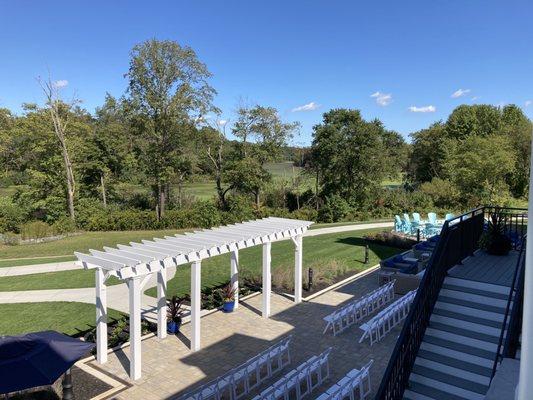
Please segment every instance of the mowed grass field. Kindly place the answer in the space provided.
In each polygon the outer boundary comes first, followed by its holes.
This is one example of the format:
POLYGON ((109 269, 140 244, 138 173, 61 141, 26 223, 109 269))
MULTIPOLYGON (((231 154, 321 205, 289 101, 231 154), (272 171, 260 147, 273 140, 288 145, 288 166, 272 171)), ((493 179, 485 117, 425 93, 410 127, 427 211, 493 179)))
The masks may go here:
MULTIPOLYGON (((363 237, 370 232, 381 231, 379 229, 352 231, 306 237, 303 241, 303 268, 306 272, 308 268, 323 269, 329 265, 342 266, 350 273, 361 272, 383 259, 402 251, 396 248, 374 244, 370 244, 370 253, 369 264, 364 264, 365 241, 363 237)), ((229 254, 218 256, 202 261, 202 287, 208 287, 228 283, 230 276, 230 258, 229 254)), ((294 246, 291 240, 272 243, 272 273, 274 282, 278 273, 286 274, 294 269, 294 246)), ((260 245, 239 251, 240 276, 260 275, 262 266, 262 250, 260 245)), ((190 293, 190 265, 179 266, 174 278, 168 281, 168 296, 176 295, 181 296, 190 293)), ((156 288, 151 288, 146 291, 147 295, 156 297, 156 288)))
MULTIPOLYGON (((45 330, 55 330, 62 333, 73 336, 77 336, 95 327, 95 305, 76 302, 44 302, 42 303, 30 303, 0 304, 0 336, 5 335, 14 335, 45 330)), ((109 321, 119 319, 123 314, 111 308, 108 308, 109 321)))
MULTIPOLYGON (((315 267, 329 263, 345 265, 350 271, 357 272, 370 266, 364 264, 364 235, 381 229, 372 230, 352 231, 305 237, 303 243, 304 250, 303 259, 304 268, 315 267)), ((43 273, 0 278, 0 291, 13 291, 94 287, 94 271, 78 270, 43 273)), ((230 268, 229 253, 206 260, 202 264, 202 286, 206 287, 224 284, 229 278, 230 268)), ((273 243, 272 248, 272 267, 275 275, 276 271, 285 269, 292 270, 293 266, 294 248, 290 240, 273 243)), ((258 274, 261 267, 261 250, 260 245, 240 251, 241 274, 258 274)), ((175 294, 182 295, 189 292, 190 286, 190 268, 188 264, 178 267, 175 278, 169 281, 169 296, 175 294)), ((400 251, 394 248, 376 245, 370 245, 370 265, 376 264, 380 260, 400 251)), ((107 282, 111 285, 119 283, 115 278, 107 282)), ((149 289, 147 294, 154 295, 155 291, 149 289)), ((84 243, 84 247, 91 247, 84 243)), ((119 242, 125 242, 122 238, 119 242)))
MULTIPOLYGON (((130 242, 139 242, 144 239, 151 239, 157 237, 161 238, 167 235, 171 235, 196 230, 194 229, 156 230, 122 231, 90 232, 85 232, 55 241, 36 244, 14 245, 16 246, 0 244, 0 268, 26 265, 30 265, 62 262, 75 260, 74 251, 83 252, 87 252, 91 249, 101 250, 105 246, 113 247, 119 244, 126 244, 130 242)), ((321 223, 311 225, 310 229, 318 229, 328 227, 351 225, 357 222, 340 222, 336 223, 321 223)), ((376 220, 364 222, 376 222, 385 220, 376 220)))

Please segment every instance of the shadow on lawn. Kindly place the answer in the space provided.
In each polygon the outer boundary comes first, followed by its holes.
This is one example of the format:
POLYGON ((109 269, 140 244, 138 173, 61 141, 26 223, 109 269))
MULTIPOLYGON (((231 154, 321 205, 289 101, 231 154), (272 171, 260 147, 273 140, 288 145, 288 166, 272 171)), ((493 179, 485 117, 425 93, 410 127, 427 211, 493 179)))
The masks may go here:
POLYGON ((378 244, 366 241, 364 238, 354 236, 350 237, 341 238, 337 239, 336 242, 348 245, 356 246, 361 248, 361 254, 360 259, 355 259, 355 261, 364 262, 364 249, 367 244, 369 246, 369 250, 373 253, 380 259, 384 259, 396 254, 402 251, 402 249, 378 244))

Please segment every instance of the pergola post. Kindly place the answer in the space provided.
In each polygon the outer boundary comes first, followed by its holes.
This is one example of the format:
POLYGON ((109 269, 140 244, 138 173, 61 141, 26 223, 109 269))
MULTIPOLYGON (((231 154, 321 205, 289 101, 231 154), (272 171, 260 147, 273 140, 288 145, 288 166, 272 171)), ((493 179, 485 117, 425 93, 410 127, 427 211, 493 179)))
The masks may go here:
POLYGON ((130 378, 137 381, 141 376, 141 278, 139 277, 128 278, 127 282, 129 291, 129 301, 130 347, 130 378))
POLYGON ((158 297, 157 310, 158 315, 157 324, 157 328, 158 338, 162 339, 166 338, 167 334, 167 309, 166 300, 167 278, 166 268, 162 268, 161 270, 157 272, 157 299, 158 297))
POLYGON ((194 261, 191 265, 191 350, 196 351, 200 350, 200 323, 201 301, 201 261, 194 261))
POLYGON ((302 250, 303 244, 302 235, 298 235, 294 238, 295 250, 295 259, 294 282, 294 299, 295 303, 300 303, 302 300, 302 289, 303 283, 302 278, 303 280, 302 273, 302 260, 303 248, 302 250))
POLYGON ((267 242, 263 244, 262 276, 262 316, 267 319, 270 315, 271 280, 271 242, 267 242))
POLYGON ((107 331, 107 300, 105 280, 105 274, 102 268, 96 268, 95 272, 96 284, 95 283, 96 291, 96 341, 97 361, 99 364, 103 364, 107 362, 107 348, 108 344, 107 331))
POLYGON ((236 309, 238 308, 239 300, 239 275, 238 277, 239 269, 239 258, 238 249, 231 251, 231 284, 234 290, 235 308, 236 309))

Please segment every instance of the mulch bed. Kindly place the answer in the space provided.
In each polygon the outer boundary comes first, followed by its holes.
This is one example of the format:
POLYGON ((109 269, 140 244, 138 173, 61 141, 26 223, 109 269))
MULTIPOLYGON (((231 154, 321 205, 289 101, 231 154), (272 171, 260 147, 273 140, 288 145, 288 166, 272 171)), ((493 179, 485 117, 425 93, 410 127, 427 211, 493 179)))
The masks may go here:
MULTIPOLYGON (((72 367, 72 377, 74 396, 76 400, 87 400, 92 398, 111 389, 112 387, 84 371, 76 367, 72 367)), ((35 390, 29 390, 23 393, 8 396, 10 400, 57 400, 61 399, 61 394, 56 391, 61 392, 61 379, 53 385, 35 390)), ((0 399, 5 398, 4 396, 0 396, 0 399)))

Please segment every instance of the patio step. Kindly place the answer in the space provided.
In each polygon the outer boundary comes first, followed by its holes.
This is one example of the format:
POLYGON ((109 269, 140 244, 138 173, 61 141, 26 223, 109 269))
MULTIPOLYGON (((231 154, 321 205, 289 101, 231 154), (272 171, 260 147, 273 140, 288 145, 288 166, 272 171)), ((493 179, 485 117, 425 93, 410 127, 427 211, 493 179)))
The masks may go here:
POLYGON ((445 279, 444 284, 447 284, 459 286, 471 289, 477 289, 494 293, 505 294, 503 295, 508 295, 509 291, 509 287, 505 286, 487 283, 458 278, 447 276, 445 279))
POLYGON ((467 398, 449 393, 445 391, 423 384, 415 382, 409 382, 409 389, 404 392, 404 399, 413 400, 468 400, 467 398))
POLYGON ((448 296, 439 295, 438 300, 439 301, 461 306, 478 309, 479 310, 491 312, 504 315, 505 311, 505 306, 501 307, 488 304, 481 302, 476 302, 454 297, 448 296))
POLYGON ((444 324, 452 327, 466 329, 480 334, 484 334, 498 338, 501 332, 501 329, 477 323, 463 319, 457 319, 453 317, 439 314, 437 313, 433 313, 430 320, 430 326, 435 323, 439 324, 444 324))
POLYGON ((409 378, 409 386, 404 394, 404 399, 415 400, 482 400, 489 388, 493 365, 501 332, 509 288, 461 279, 447 277, 440 292, 409 378))
POLYGON ((458 290, 454 290, 448 289, 443 287, 438 295, 463 300, 470 302, 483 304, 501 308, 505 311, 505 308, 507 304, 507 300, 496 298, 489 296, 476 294, 469 292, 465 292, 458 290))
POLYGON ((476 315, 471 315, 460 312, 457 312, 438 307, 436 306, 433 311, 433 315, 437 315, 450 318, 457 320, 464 321, 476 324, 494 328, 500 330, 502 326, 503 322, 487 318, 485 318, 477 313, 472 313, 476 315))
POLYGON ((440 322, 430 321, 429 327, 436 330, 448 332, 463 337, 475 339, 475 340, 490 343, 497 345, 499 342, 499 334, 490 334, 482 333, 476 330, 473 330, 471 326, 467 326, 466 323, 463 324, 464 328, 457 327, 451 324, 455 320, 450 320, 453 321, 449 324, 447 320, 445 323, 440 322))
POLYGON ((418 357, 438 363, 443 365, 448 366, 459 369, 463 369, 469 372, 474 373, 478 375, 490 378, 492 372, 491 368, 479 365, 479 364, 455 358, 456 357, 441 354, 428 350, 420 349, 418 353, 418 357))
POLYGON ((469 293, 482 296, 489 297, 502 300, 507 301, 508 297, 508 293, 504 293, 491 291, 478 288, 471 287, 454 284, 448 283, 444 283, 442 287, 444 289, 459 291, 466 293, 469 293))

